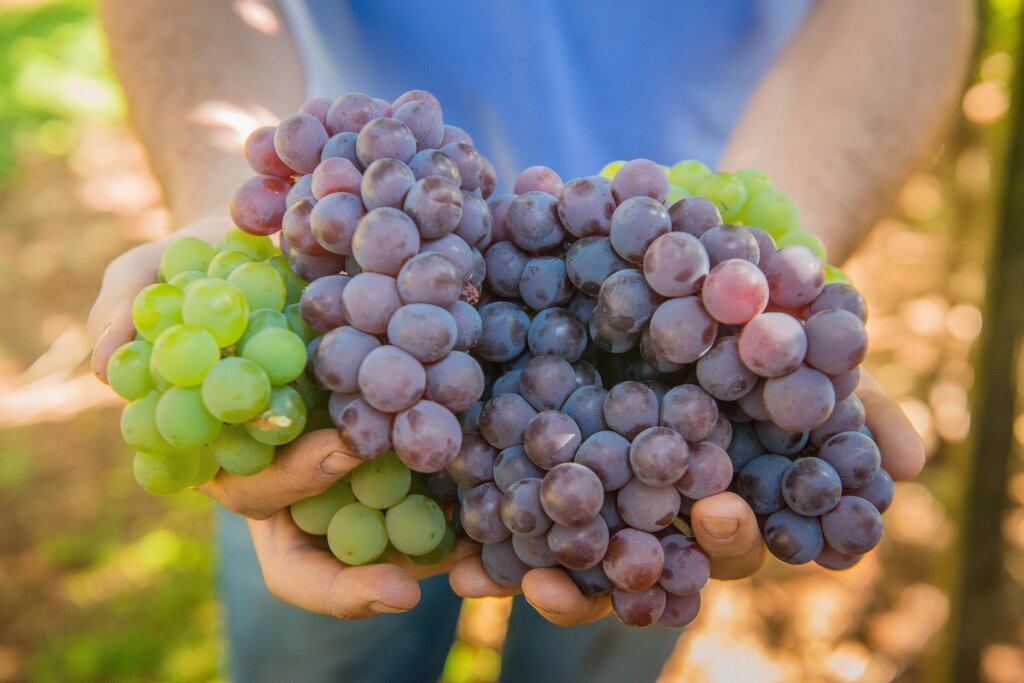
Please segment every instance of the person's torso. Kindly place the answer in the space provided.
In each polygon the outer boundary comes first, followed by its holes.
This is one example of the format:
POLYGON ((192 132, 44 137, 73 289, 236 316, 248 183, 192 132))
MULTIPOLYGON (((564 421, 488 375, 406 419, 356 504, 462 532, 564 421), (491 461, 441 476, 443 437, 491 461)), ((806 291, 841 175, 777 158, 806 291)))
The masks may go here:
POLYGON ((803 20, 812 0, 691 0, 675 2, 592 0, 530 0, 504 1, 442 0, 422 3, 399 0, 284 0, 283 4, 305 62, 311 94, 332 97, 351 90, 389 99, 415 87, 432 91, 442 101, 445 121, 466 129, 497 168, 500 186, 508 187, 520 169, 537 164, 551 166, 566 179, 596 173, 608 160, 647 157, 666 164, 688 157, 714 164, 751 91, 803 20))

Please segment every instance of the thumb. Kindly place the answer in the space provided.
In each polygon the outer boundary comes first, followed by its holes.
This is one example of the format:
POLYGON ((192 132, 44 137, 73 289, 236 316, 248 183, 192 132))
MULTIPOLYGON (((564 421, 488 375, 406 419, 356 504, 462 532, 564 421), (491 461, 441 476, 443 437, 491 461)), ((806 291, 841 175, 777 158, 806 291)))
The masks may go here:
POLYGON ((752 575, 764 561, 765 553, 756 519, 752 510, 742 498, 732 492, 725 492, 694 502, 691 513, 691 524, 700 546, 711 558, 712 577, 720 579, 736 579, 752 575))
POLYGON ((311 432, 280 448, 270 466, 255 475, 240 476, 221 470, 216 477, 199 488, 233 511, 254 519, 267 519, 275 512, 295 502, 318 494, 331 486, 363 461, 349 453, 343 446, 336 429, 322 429, 311 432))
POLYGON ((100 292, 88 318, 87 329, 94 346, 91 364, 92 372, 102 381, 106 382, 107 365, 112 354, 122 345, 132 340, 135 332, 132 316, 132 304, 137 294, 145 287, 155 281, 156 266, 152 256, 144 252, 136 255, 131 263, 118 259, 108 269, 100 292))

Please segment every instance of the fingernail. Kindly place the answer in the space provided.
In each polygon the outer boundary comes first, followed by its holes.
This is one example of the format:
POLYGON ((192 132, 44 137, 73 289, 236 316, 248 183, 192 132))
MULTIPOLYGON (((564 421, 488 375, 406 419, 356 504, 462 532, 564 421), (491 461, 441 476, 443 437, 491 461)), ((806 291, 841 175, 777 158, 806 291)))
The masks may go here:
POLYGON ((701 524, 706 533, 713 538, 720 540, 727 540, 735 536, 739 529, 739 521, 732 518, 711 518, 702 518, 701 524))
POLYGON ((390 614, 406 612, 408 609, 394 607, 375 601, 369 604, 369 609, 374 612, 384 614, 390 614))
POLYGON ((352 469, 353 461, 352 457, 343 453, 335 452, 330 454, 321 462, 320 467, 321 472, 328 476, 336 476, 345 474, 352 469))
POLYGON ((112 322, 106 324, 106 325, 101 332, 96 342, 96 346, 99 346, 105 339, 110 332, 112 328, 112 322))
MULTIPOLYGON (((98 337, 93 349, 97 349, 105 340, 112 330, 112 323, 107 323, 98 337)), ((101 368, 95 366, 96 361, 94 357, 92 360, 93 366, 93 373, 95 377, 105 382, 105 373, 106 369, 105 367, 101 368)))

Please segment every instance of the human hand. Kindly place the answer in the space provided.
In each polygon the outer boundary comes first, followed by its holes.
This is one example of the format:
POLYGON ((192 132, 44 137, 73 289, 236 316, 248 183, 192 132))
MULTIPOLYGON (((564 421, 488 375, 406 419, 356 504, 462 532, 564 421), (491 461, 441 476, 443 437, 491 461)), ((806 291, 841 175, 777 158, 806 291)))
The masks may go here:
MULTIPOLYGON (((322 539, 306 534, 295 525, 287 508, 290 504, 323 492, 363 461, 346 453, 335 429, 313 431, 280 448, 270 466, 256 475, 242 477, 223 471, 199 488, 230 510, 248 517, 250 530, 264 577, 270 591, 280 599, 310 610, 349 619, 365 617, 374 613, 405 611, 419 601, 418 579, 446 571, 461 556, 472 551, 474 544, 462 540, 447 563, 425 568, 402 559, 394 563, 354 567, 345 566, 330 553, 322 539)), ((112 352, 135 336, 130 309, 137 292, 156 281, 160 257, 171 240, 184 236, 195 236, 215 243, 231 225, 227 219, 209 218, 189 224, 166 239, 136 247, 111 262, 104 276, 102 288, 90 315, 88 327, 94 343, 92 367, 97 377, 106 382, 106 367, 112 352)))
POLYGON ((418 566, 398 554, 390 562, 359 566, 347 566, 330 552, 323 537, 312 536, 300 530, 294 522, 288 509, 289 504, 324 491, 363 461, 346 452, 335 429, 325 429, 309 433, 281 448, 268 468, 253 476, 241 477, 222 470, 215 478, 200 488, 230 509, 249 518, 248 524, 263 577, 269 591, 279 599, 304 609, 345 619, 359 619, 377 614, 403 612, 415 606, 420 600, 419 580, 447 571, 462 557, 479 551, 479 546, 461 539, 447 560, 437 565, 418 566))
MULTIPOLYGON (((765 552, 756 517, 745 501, 735 493, 725 492, 697 501, 692 507, 691 524, 698 543, 711 560, 712 577, 719 579, 739 579, 753 574, 764 561, 765 552)), ((887 396, 879 383, 864 370, 856 393, 865 406, 867 425, 874 435, 882 455, 882 465, 896 481, 914 478, 924 465, 925 455, 923 443, 896 402, 887 396)), ((531 569, 522 580, 522 592, 529 603, 548 620, 559 625, 584 624, 606 616, 610 610, 609 596, 590 598, 583 595, 566 573, 559 568, 531 569)), ((486 575, 478 555, 470 555, 461 559, 450 571, 450 582, 456 593, 465 597, 515 595, 519 590, 497 585, 486 575)))
POLYGON ((100 291, 89 315, 87 329, 93 344, 92 367, 93 373, 102 381, 106 383, 108 361, 117 348, 133 339, 135 334, 131 310, 136 295, 145 287, 157 281, 157 272, 162 254, 169 244, 180 237, 193 236, 215 243, 232 224, 227 218, 211 217, 189 223, 163 239, 138 246, 122 254, 109 264, 104 274, 100 291))

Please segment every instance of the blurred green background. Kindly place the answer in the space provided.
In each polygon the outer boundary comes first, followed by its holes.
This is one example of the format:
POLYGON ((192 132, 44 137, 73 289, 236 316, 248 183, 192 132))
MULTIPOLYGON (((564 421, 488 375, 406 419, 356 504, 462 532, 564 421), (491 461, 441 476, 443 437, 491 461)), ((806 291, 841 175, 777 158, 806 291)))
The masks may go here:
MULTIPOLYGON (((220 681, 226 656, 215 592, 209 502, 196 492, 160 499, 136 489, 129 454, 117 431, 118 399, 89 375, 85 319, 106 263, 131 245, 165 234, 170 224, 140 149, 124 126, 124 102, 109 71, 93 4, 87 0, 0 0, 0 302, 0 594, 0 681, 220 681)), ((999 484, 995 537, 972 540, 1001 549, 996 581, 984 591, 989 597, 979 678, 996 683, 1024 682, 1024 414, 1013 421, 1013 454, 1003 478, 1001 456, 973 448, 971 402, 987 380, 977 372, 988 274, 1001 267, 996 240, 1011 131, 1019 125, 1012 96, 1021 31, 1020 0, 981 3, 977 55, 953 129, 930 167, 909 179, 892 214, 879 223, 847 268, 870 302, 871 369, 900 402, 929 445, 930 466, 917 482, 901 485, 881 549, 849 573, 838 574, 771 563, 753 580, 710 586, 700 619, 682 636, 665 681, 934 681, 949 677, 958 634, 977 630, 964 606, 977 597, 958 580, 972 560, 964 550, 963 521, 978 503, 970 465, 992 461, 999 484)), ((487 600, 467 603, 445 675, 452 682, 495 680, 508 602, 487 600)))

